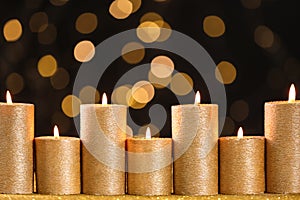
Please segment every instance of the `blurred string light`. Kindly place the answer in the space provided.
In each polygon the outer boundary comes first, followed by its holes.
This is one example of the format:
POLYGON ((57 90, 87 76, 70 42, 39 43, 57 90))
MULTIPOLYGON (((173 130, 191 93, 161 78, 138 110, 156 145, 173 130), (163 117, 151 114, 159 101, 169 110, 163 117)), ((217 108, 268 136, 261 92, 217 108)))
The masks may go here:
POLYGON ((98 103, 100 100, 100 95, 99 91, 95 88, 91 86, 87 86, 83 87, 80 91, 79 96, 79 100, 80 98, 81 103, 85 104, 88 103, 98 103))
POLYGON ((24 82, 23 78, 20 74, 16 73, 12 73, 7 77, 6 82, 6 86, 9 91, 13 94, 17 94, 21 92, 23 90, 24 86, 24 82))
POLYGON ((33 14, 30 19, 29 23, 29 27, 32 32, 41 32, 45 31, 48 25, 48 15, 44 12, 37 12, 33 14))
POLYGON ((249 106, 247 102, 243 100, 238 100, 234 102, 233 103, 230 108, 230 115, 235 121, 240 122, 244 120, 248 117, 249 113, 249 106))
POLYGON ((121 52, 122 56, 122 57, 127 63, 132 64, 136 64, 142 61, 145 55, 145 50, 144 46, 140 43, 136 42, 129 42, 123 47, 121 52), (127 52, 129 53, 124 53, 127 52), (134 50, 135 49, 137 50, 134 50))
POLYGON ((242 5, 246 8, 249 9, 256 9, 260 7, 261 5, 261 0, 241 0, 242 5))
POLYGON ((57 68, 57 69, 53 76, 50 77, 50 81, 52 86, 54 87, 52 88, 59 90, 63 89, 69 84, 70 78, 68 71, 63 68, 57 68))
POLYGON ((213 15, 209 16, 207 16, 204 18, 203 25, 203 29, 205 33, 209 36, 214 38, 215 37, 219 37, 223 35, 225 31, 225 25, 223 21, 220 17, 213 15))
POLYGON ((84 40, 77 43, 74 49, 74 56, 77 61, 82 62, 87 62, 91 60, 94 57, 95 53, 95 47, 93 43, 91 41, 87 40, 84 40))
POLYGON ((53 43, 56 39, 57 35, 57 30, 54 24, 45 24, 41 26, 38 32, 38 40, 40 44, 48 45, 53 43), (44 31, 41 31, 42 30, 44 31))
POLYGON ((263 25, 260 25, 255 29, 254 34, 254 39, 257 45, 263 48, 268 48, 272 47, 274 40, 274 35, 272 31, 267 27, 263 25))
POLYGON ((184 96, 182 95, 186 95, 192 91, 193 87, 193 81, 191 77, 187 74, 186 73, 182 73, 178 72, 173 76, 171 81, 170 83, 170 87, 172 91, 173 92, 177 95, 184 96))
POLYGON ((69 0, 49 0, 51 4, 53 4, 55 6, 62 6, 66 4, 69 0))
POLYGON ((17 40, 21 37, 22 33, 22 26, 19 20, 17 19, 12 19, 8 21, 7 21, 4 26, 3 29, 3 34, 5 39, 9 42, 13 42, 17 40))
POLYGON ((67 95, 63 100, 61 103, 61 108, 65 115, 71 118, 71 117, 75 117, 79 114, 80 110, 80 106, 81 102, 79 98, 74 95, 67 95))
POLYGON ((46 55, 39 59, 38 64, 38 71, 42 77, 50 77, 55 74, 55 73, 57 69, 57 62, 55 58, 51 55, 46 55))
POLYGON ((76 19, 75 26, 76 30, 81 33, 84 34, 88 34, 93 32, 97 27, 98 23, 97 16, 95 14, 88 12, 86 13, 84 13, 77 17, 79 18, 76 19))
POLYGON ((224 84, 231 84, 236 78, 236 69, 233 64, 227 61, 221 61, 217 66, 215 70, 215 73, 216 79, 220 82, 224 84))

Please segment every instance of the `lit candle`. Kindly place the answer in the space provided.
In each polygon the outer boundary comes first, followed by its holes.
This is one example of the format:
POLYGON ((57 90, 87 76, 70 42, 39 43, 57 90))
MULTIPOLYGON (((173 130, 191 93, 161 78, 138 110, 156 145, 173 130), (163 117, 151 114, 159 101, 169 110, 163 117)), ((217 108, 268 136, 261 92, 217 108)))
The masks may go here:
POLYGON ((296 99, 296 93, 295 86, 292 84, 290 88, 289 97, 289 101, 265 102, 265 125, 266 147, 266 172, 267 192, 274 193, 300 193, 300 101, 296 99))
POLYGON ((213 195, 218 193, 218 105, 214 104, 200 104, 200 93, 197 92, 194 104, 172 106, 172 135, 174 147, 174 190, 175 194, 184 195, 213 195))
POLYGON ((79 138, 71 137, 63 137, 59 136, 59 131, 56 125, 54 128, 54 136, 44 136, 35 138, 36 168, 37 192, 41 194, 55 194, 59 195, 68 194, 79 194, 81 190, 80 175, 80 142, 79 138))
POLYGON ((0 142, 0 193, 28 194, 33 192, 33 150, 34 128, 34 104, 12 103, 11 96, 8 91, 6 95, 7 103, 0 103, 0 134, 1 132, 0 142))
POLYGON ((111 105, 107 104, 107 98, 104 92, 102 99, 102 104, 85 104, 81 105, 80 110, 81 114, 80 119, 80 135, 82 142, 82 165, 83 193, 87 194, 106 195, 118 195, 125 194, 125 151, 126 129, 127 120, 126 122, 127 107, 123 105, 111 105))
POLYGON ((148 126, 146 133, 145 138, 127 138, 128 158, 128 175, 127 186, 128 194, 137 195, 171 195, 172 175, 172 138, 151 138, 151 132, 148 126))
POLYGON ((261 136, 243 136, 243 131, 240 127, 237 137, 222 137, 219 139, 220 149, 220 194, 255 194, 264 193, 265 189, 265 168, 264 164, 265 144, 265 138, 261 136))

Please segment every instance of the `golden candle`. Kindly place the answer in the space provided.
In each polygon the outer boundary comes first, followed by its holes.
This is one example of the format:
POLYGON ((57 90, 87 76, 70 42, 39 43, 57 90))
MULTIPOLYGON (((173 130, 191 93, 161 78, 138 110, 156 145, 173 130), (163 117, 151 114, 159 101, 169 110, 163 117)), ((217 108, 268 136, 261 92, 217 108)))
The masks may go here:
POLYGON ((58 135, 58 130, 56 125, 54 131, 54 136, 44 136, 35 138, 36 156, 36 170, 37 188, 37 192, 41 194, 55 194, 59 195, 70 194, 78 194, 81 192, 80 173, 80 142, 79 138, 71 137, 62 137, 58 135))
POLYGON ((34 104, 12 103, 10 94, 7 91, 7 103, 0 103, 0 133, 1 131, 0 143, 0 193, 21 194, 28 194, 33 192, 33 150, 34 128, 34 104))
POLYGON ((127 186, 128 194, 137 195, 171 195, 172 177, 172 139, 168 138, 151 138, 150 128, 147 127, 146 138, 127 138, 128 158, 128 173, 127 186))
POLYGON ((214 104, 200 104, 200 94, 197 92, 194 105, 184 105, 172 106, 172 135, 174 147, 174 193, 180 195, 213 195, 218 193, 218 106, 214 104))
POLYGON ((238 137, 222 137, 219 139, 220 163, 220 194, 255 194, 264 193, 265 189, 265 166, 264 164, 265 160, 264 156, 265 152, 265 138, 261 136, 248 136, 244 137, 241 127, 238 133, 238 137))
POLYGON ((285 101, 269 102, 265 103, 265 125, 266 147, 266 172, 267 192, 272 193, 300 193, 300 101, 295 100, 296 98, 296 91, 294 85, 292 85, 290 90, 289 101, 285 101))
POLYGON ((106 95, 103 95, 102 104, 85 104, 80 107, 81 117, 80 121, 81 125, 82 155, 82 165, 83 193, 87 194, 104 195, 118 195, 125 194, 125 151, 126 129, 126 121, 127 107, 122 105, 108 105, 106 95))

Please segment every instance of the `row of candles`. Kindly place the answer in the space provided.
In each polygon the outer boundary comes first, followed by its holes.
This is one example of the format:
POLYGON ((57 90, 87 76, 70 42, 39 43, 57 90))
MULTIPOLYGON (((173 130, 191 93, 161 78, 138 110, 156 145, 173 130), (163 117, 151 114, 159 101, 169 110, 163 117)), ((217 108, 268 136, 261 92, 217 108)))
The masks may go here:
POLYGON ((80 138, 59 136, 57 127, 54 128, 54 136, 34 137, 34 104, 13 103, 7 92, 7 103, 0 103, 0 169, 0 193, 28 194, 33 192, 33 173, 35 165, 37 192, 43 194, 77 194, 81 193, 99 195, 120 195, 125 193, 139 195, 169 195, 173 192, 180 195, 244 194, 271 193, 300 193, 300 101, 296 101, 295 85, 291 85, 288 101, 269 102, 265 103, 265 136, 243 136, 242 129, 238 130, 238 136, 218 138, 218 106, 214 104, 200 104, 200 93, 197 92, 194 104, 172 106, 172 138, 152 138, 148 128, 145 134, 145 138, 126 137, 126 106, 120 105, 108 105, 105 93, 101 104, 85 104, 80 106, 80 138))

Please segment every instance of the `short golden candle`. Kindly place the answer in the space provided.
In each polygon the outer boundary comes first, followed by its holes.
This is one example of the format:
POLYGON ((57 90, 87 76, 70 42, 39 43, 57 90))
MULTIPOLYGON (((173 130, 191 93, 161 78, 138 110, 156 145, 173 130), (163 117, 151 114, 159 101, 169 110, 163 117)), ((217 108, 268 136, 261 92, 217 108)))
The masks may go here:
POLYGON ((172 177, 172 138, 151 138, 151 132, 148 126, 146 133, 145 138, 127 138, 128 158, 128 173, 127 186, 128 194, 137 195, 171 195, 172 177))
POLYGON ((34 128, 34 104, 12 103, 11 96, 8 91, 6 95, 7 103, 0 103, 0 133, 1 131, 0 143, 0 193, 21 194, 28 194, 33 192, 33 150, 34 128))
POLYGON ((264 163, 265 161, 264 157, 265 151, 265 138, 261 136, 243 136, 243 131, 240 127, 237 137, 221 137, 219 140, 220 148, 219 146, 220 156, 220 194, 255 194, 264 193, 265 189, 265 167, 264 163))
POLYGON ((300 101, 296 99, 296 92, 295 87, 293 84, 290 89, 288 101, 278 101, 265 103, 265 129, 267 158, 266 161, 266 178, 267 192, 272 193, 300 193, 300 101))
POLYGON ((118 195, 125 194, 125 152, 126 130, 127 121, 126 117, 127 113, 127 107, 123 105, 113 105, 107 104, 107 98, 104 92, 102 100, 102 104, 85 104, 81 105, 80 110, 81 114, 80 119, 81 128, 80 135, 82 142, 82 175, 83 193, 87 194, 102 195, 118 195))
POLYGON ((200 104, 200 94, 198 91, 195 97, 195 104, 172 106, 172 134, 174 149, 174 158, 176 159, 174 163, 174 193, 180 195, 213 195, 218 193, 218 106, 215 104, 200 104))
POLYGON ((71 137, 63 137, 59 136, 58 129, 56 125, 54 128, 54 136, 44 136, 35 138, 36 152, 36 170, 37 188, 37 192, 41 194, 56 194, 60 195, 69 194, 78 194, 81 192, 80 173, 80 142, 79 138, 71 137))

